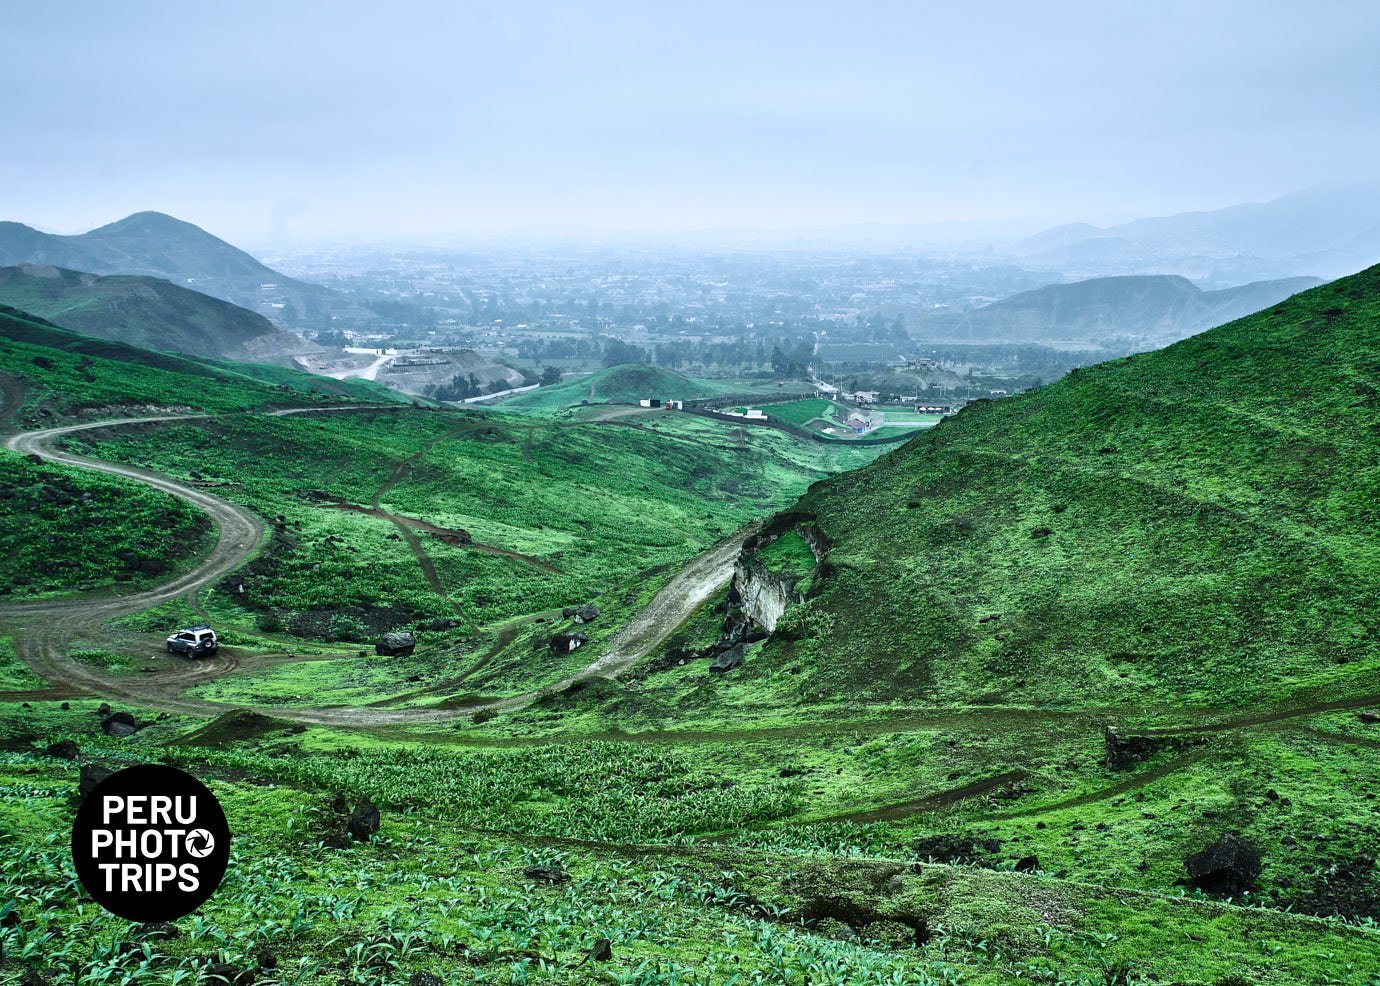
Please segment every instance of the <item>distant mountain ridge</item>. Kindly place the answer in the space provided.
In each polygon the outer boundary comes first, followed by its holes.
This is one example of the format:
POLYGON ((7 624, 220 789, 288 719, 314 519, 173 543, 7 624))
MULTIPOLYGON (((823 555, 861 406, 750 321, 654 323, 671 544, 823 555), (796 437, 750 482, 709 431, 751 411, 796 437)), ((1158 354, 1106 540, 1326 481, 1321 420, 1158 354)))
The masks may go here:
POLYGON ((292 357, 318 351, 320 347, 274 325, 262 316, 222 300, 154 277, 130 275, 96 275, 49 265, 0 266, 0 304, 31 313, 84 334, 137 347, 219 359, 291 363, 292 357))
POLYGON ((1323 283, 1316 278, 1304 277, 1253 283, 1217 291, 1204 291, 1179 275, 1129 275, 1058 284, 1023 292, 968 313, 933 313, 910 326, 924 338, 981 341, 1091 341, 1129 337, 1158 344, 1174 341, 1270 307, 1292 295, 1323 283))
POLYGON ((1160 272, 1169 268, 1227 281, 1305 274, 1331 278, 1356 272, 1380 260, 1380 182, 1322 184, 1263 203, 1245 203, 1221 209, 1142 219, 1120 225, 1100 228, 1080 223, 1055 227, 1016 243, 1010 251, 1024 262, 1038 266, 1099 272, 1160 272))
POLYGON ((251 310, 283 326, 327 327, 335 316, 370 322, 376 317, 341 293, 323 286, 299 281, 272 270, 247 253, 192 224, 161 213, 146 210, 82 234, 70 236, 47 234, 17 222, 0 222, 0 265, 40 264, 99 274, 124 274, 156 277, 251 310))

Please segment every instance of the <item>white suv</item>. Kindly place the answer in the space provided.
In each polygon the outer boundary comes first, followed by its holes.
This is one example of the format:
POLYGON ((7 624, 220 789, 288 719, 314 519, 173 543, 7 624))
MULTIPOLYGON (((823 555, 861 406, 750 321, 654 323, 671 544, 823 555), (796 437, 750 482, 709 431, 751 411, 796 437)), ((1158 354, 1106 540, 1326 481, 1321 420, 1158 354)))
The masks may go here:
POLYGON ((215 653, 218 648, 218 641, 214 631, 209 626, 200 625, 182 629, 167 638, 166 644, 168 653, 180 653, 188 657, 198 657, 215 653))

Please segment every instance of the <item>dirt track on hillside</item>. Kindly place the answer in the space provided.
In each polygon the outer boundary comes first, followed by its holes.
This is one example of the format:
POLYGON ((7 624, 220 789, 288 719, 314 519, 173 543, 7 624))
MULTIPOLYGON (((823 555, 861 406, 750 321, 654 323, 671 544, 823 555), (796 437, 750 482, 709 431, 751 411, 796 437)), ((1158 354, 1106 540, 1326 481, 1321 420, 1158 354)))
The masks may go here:
MULTIPOLYGON (((254 555, 265 533, 264 523, 248 509, 176 480, 132 466, 86 457, 50 447, 57 440, 84 431, 207 419, 212 415, 196 414, 127 418, 74 425, 12 435, 5 442, 10 450, 70 466, 98 471, 139 481, 184 500, 204 511, 217 526, 217 539, 208 557, 191 569, 157 588, 129 594, 36 600, 0 606, 0 620, 14 632, 16 655, 53 686, 155 710, 196 715, 218 715, 229 707, 184 695, 190 687, 236 671, 240 661, 224 651, 210 659, 158 659, 155 674, 117 675, 81 662, 69 655, 74 642, 99 636, 101 624, 195 593, 241 567, 254 555)), ((588 666, 541 689, 500 700, 453 709, 360 707, 274 708, 258 709, 282 718, 319 724, 364 727, 433 723, 469 717, 481 710, 513 708, 592 676, 617 674, 646 656, 701 603, 730 579, 733 563, 747 534, 743 531, 692 560, 612 640, 605 652, 588 666)), ((292 409, 272 413, 276 416, 323 411, 375 411, 387 408, 292 409)))

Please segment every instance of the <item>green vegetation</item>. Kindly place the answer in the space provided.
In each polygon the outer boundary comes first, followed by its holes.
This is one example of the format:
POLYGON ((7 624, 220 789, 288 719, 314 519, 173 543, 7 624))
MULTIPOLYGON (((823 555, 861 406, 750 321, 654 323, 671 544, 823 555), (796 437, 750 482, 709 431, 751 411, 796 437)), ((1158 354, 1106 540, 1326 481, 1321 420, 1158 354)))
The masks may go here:
POLYGON ((1076 371, 1061 382, 1017 398, 977 404, 868 467, 818 486, 798 505, 831 541, 829 576, 818 580, 808 609, 822 629, 772 647, 771 662, 802 661, 824 694, 968 704, 1242 706, 1320 688, 1376 659, 1377 615, 1369 602, 1380 592, 1380 553, 1369 533, 1380 516, 1380 446, 1372 426, 1378 391, 1367 382, 1380 366, 1380 268, 1303 294, 1271 310, 1155 352, 1076 371))
POLYGON ((586 376, 519 395, 501 402, 503 409, 528 413, 547 413, 586 401, 593 403, 626 403, 635 405, 641 400, 653 398, 687 400, 740 392, 742 388, 719 382, 691 378, 663 368, 641 364, 624 364, 607 368, 586 376))
POLYGON ((764 406, 768 417, 791 424, 806 427, 817 421, 833 425, 841 423, 846 416, 847 409, 841 405, 829 400, 820 398, 812 398, 803 400, 777 403, 764 406))
POLYGON ((165 408, 214 412, 229 412, 275 406, 286 407, 321 402, 324 396, 349 396, 394 403, 402 399, 397 393, 364 381, 338 381, 277 367, 219 362, 154 352, 77 334, 23 312, 0 308, 0 373, 17 382, 23 391, 22 424, 26 427, 50 425, 81 415, 109 417, 123 409, 165 408))
POLYGON ((203 513, 183 501, 137 482, 80 469, 33 463, 15 453, 0 450, 0 539, 8 548, 0 557, 0 596, 27 597, 80 588, 139 587, 166 580, 182 561, 199 556, 208 546, 212 527, 203 513))
POLYGON ((58 657, 151 702, 134 737, 105 737, 90 699, 45 695, 13 654, 46 656, 22 619, 5 623, 0 680, 24 693, 0 723, 0 890, 2 979, 38 970, 57 982, 196 982, 207 955, 247 970, 272 951, 277 983, 402 985, 420 971, 461 983, 897 984, 1380 984, 1380 831, 1373 780, 1380 772, 1376 523, 1380 518, 1380 268, 1160 352, 1091 368, 1029 395, 976 405, 868 464, 878 450, 806 441, 777 430, 633 409, 607 420, 409 408, 284 417, 246 413, 71 437, 86 452, 200 482, 264 516, 271 536, 249 566, 215 585, 105 627, 81 627, 58 657), (64 856, 77 766, 37 752, 63 738, 107 764, 166 759, 206 777, 225 803, 236 838, 229 879, 175 937, 151 939, 77 899, 64 856), (639 659, 562 683, 608 653, 707 546, 772 512, 743 568, 756 582, 693 596, 639 659), (1234 832, 1260 854, 1261 871, 1232 892, 1191 886, 1184 859, 1234 832), (228 651, 215 663, 137 660, 164 625, 210 615, 228 651), (367 654, 378 629, 441 617, 410 655, 367 654), (341 848, 343 816, 360 796, 383 808, 380 837, 341 848), (784 583, 799 589, 765 640, 741 621, 784 583), (711 674, 708 662, 738 641, 742 665, 711 674), (524 867, 559 862, 570 877, 550 884, 524 867), (600 614, 581 624, 560 608, 594 602, 600 614), (583 649, 552 648, 551 635, 579 630, 583 649), (584 958, 605 937, 613 957, 584 958))

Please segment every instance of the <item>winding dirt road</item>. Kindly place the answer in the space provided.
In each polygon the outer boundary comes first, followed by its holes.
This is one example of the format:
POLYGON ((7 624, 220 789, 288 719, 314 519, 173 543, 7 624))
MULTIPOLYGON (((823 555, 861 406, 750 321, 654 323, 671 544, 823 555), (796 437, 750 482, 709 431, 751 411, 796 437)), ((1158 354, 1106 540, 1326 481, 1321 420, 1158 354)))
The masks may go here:
MULTIPOLYGON (((260 546, 265 530, 262 520, 246 508, 170 478, 129 465, 90 458, 54 448, 53 443, 77 433, 122 427, 209 419, 213 415, 189 414, 123 418, 16 434, 5 439, 8 449, 58 463, 133 479, 180 498, 204 511, 217 525, 217 540, 207 558, 190 570, 155 588, 126 595, 41 600, 0 606, 0 619, 14 631, 16 655, 53 686, 64 686, 100 698, 121 700, 149 709, 195 715, 217 715, 245 705, 230 706, 185 696, 186 690, 198 683, 233 672, 239 666, 235 658, 222 654, 209 659, 175 661, 174 670, 148 677, 112 675, 69 656, 74 641, 96 633, 101 624, 198 592, 245 564, 260 546)), ((484 709, 514 708, 589 677, 615 675, 645 657, 711 595, 730 580, 734 562, 749 531, 744 531, 718 544, 689 562, 612 640, 603 654, 582 670, 529 693, 461 708, 387 708, 373 707, 261 708, 279 718, 326 725, 373 726, 432 723, 469 717, 484 709)), ((387 407, 290 408, 271 415, 381 410, 387 407)))

